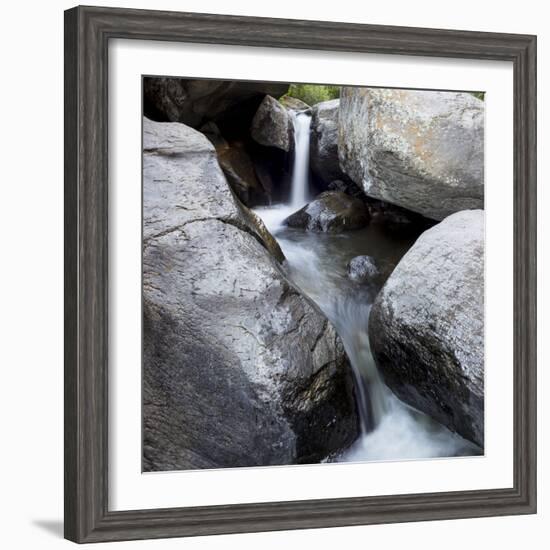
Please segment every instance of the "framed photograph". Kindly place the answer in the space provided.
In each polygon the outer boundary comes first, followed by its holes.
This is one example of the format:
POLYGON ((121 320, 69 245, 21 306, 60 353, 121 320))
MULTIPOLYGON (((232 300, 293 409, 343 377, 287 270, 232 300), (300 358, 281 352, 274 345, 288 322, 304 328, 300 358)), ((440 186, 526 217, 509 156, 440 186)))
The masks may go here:
POLYGON ((535 36, 89 7, 65 11, 65 537, 79 543, 536 513, 536 41, 535 36))

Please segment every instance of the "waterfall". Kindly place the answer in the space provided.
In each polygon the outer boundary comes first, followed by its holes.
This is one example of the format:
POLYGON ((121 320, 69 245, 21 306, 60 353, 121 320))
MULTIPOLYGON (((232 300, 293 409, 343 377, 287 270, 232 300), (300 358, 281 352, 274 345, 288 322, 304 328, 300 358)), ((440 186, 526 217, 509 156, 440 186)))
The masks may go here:
POLYGON ((368 293, 359 291, 353 292, 345 288, 345 282, 341 280, 339 286, 344 287, 342 292, 338 292, 333 281, 331 286, 325 287, 331 290, 330 297, 322 297, 318 291, 315 297, 316 302, 334 324, 341 338, 350 361, 354 378, 359 420, 363 436, 377 428, 388 409, 388 400, 391 399, 390 393, 383 383, 371 352, 368 334, 368 324, 372 298, 368 293))
POLYGON ((305 113, 291 114, 294 127, 294 138, 295 152, 293 172, 291 186, 291 206, 295 211, 302 207, 307 203, 308 195, 308 185, 309 167, 310 135, 311 117, 305 113))

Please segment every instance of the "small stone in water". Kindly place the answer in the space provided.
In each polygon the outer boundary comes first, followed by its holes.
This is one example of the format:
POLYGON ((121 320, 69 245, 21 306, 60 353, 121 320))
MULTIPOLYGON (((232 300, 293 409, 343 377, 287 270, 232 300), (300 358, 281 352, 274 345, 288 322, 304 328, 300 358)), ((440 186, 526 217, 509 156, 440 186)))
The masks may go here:
POLYGON ((366 255, 354 257, 348 264, 347 269, 348 277, 355 282, 366 282, 379 274, 379 271, 375 261, 372 257, 366 255))

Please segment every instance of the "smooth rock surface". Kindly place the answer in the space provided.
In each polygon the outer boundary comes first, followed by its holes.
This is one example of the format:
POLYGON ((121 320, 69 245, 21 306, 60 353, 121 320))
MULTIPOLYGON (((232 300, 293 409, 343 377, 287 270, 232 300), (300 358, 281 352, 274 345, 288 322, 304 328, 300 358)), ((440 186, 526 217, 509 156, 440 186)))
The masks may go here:
POLYGON ((144 113, 148 118, 158 121, 179 122, 197 128, 209 120, 218 120, 222 117, 230 115, 245 117, 252 116, 263 97, 267 94, 278 97, 284 94, 288 89, 288 85, 278 83, 260 82, 205 80, 165 77, 145 77, 143 86, 144 98, 144 113))
POLYGON ((368 211, 364 203, 359 199, 350 196, 340 191, 327 191, 322 193, 314 200, 287 218, 284 223, 290 227, 300 228, 316 232, 329 232, 333 233, 349 230, 359 229, 368 225, 369 219, 368 211))
POLYGON ((287 280, 269 249, 264 228, 236 203, 218 163, 213 145, 200 133, 179 123, 157 123, 144 119, 143 366, 143 467, 144 471, 176 470, 316 462, 348 446, 359 432, 350 365, 339 338, 325 316, 287 280))
POLYGON ((287 110, 275 99, 267 94, 264 98, 252 120, 250 131, 251 136, 258 144, 266 146, 273 147, 289 152, 293 143, 293 126, 291 118, 287 110))
POLYGON ((340 100, 338 152, 342 169, 371 197, 398 205, 436 220, 440 220, 460 210, 484 208, 484 102, 468 93, 343 87, 340 100))
POLYGON ((369 321, 369 339, 376 362, 387 384, 399 398, 482 447, 484 440, 484 211, 470 210, 457 213, 425 232, 401 260, 383 287, 372 308, 369 321))
POLYGON ((348 180, 347 176, 340 167, 338 152, 338 132, 339 108, 340 100, 336 99, 319 103, 312 107, 312 113, 310 151, 310 165, 313 172, 320 180, 327 184, 334 180, 348 180))

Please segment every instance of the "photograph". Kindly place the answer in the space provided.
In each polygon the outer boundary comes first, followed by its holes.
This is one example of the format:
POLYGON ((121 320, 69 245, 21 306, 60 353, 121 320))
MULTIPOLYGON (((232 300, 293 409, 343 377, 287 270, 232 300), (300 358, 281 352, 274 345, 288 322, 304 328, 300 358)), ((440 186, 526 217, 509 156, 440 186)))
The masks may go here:
POLYGON ((469 457, 484 455, 484 257, 485 253, 484 166, 485 97, 482 91, 403 89, 331 84, 234 81, 143 75, 142 84, 142 472, 469 457))
POLYGON ((540 98, 550 95, 550 30, 543 3, 530 0, 512 10, 470 0, 455 6, 429 0, 383 3, 222 0, 103 0, 96 6, 32 1, 7 3, 3 13, 3 182, 3 251, 2 441, 2 547, 8 550, 68 550, 72 544, 132 550, 337 550, 341 547, 393 550, 540 550, 550 538, 550 481, 539 468, 548 445, 550 376, 540 376, 550 359, 544 270, 549 271, 550 194, 542 185, 550 176, 545 150, 550 150, 550 109, 540 109, 540 98))

